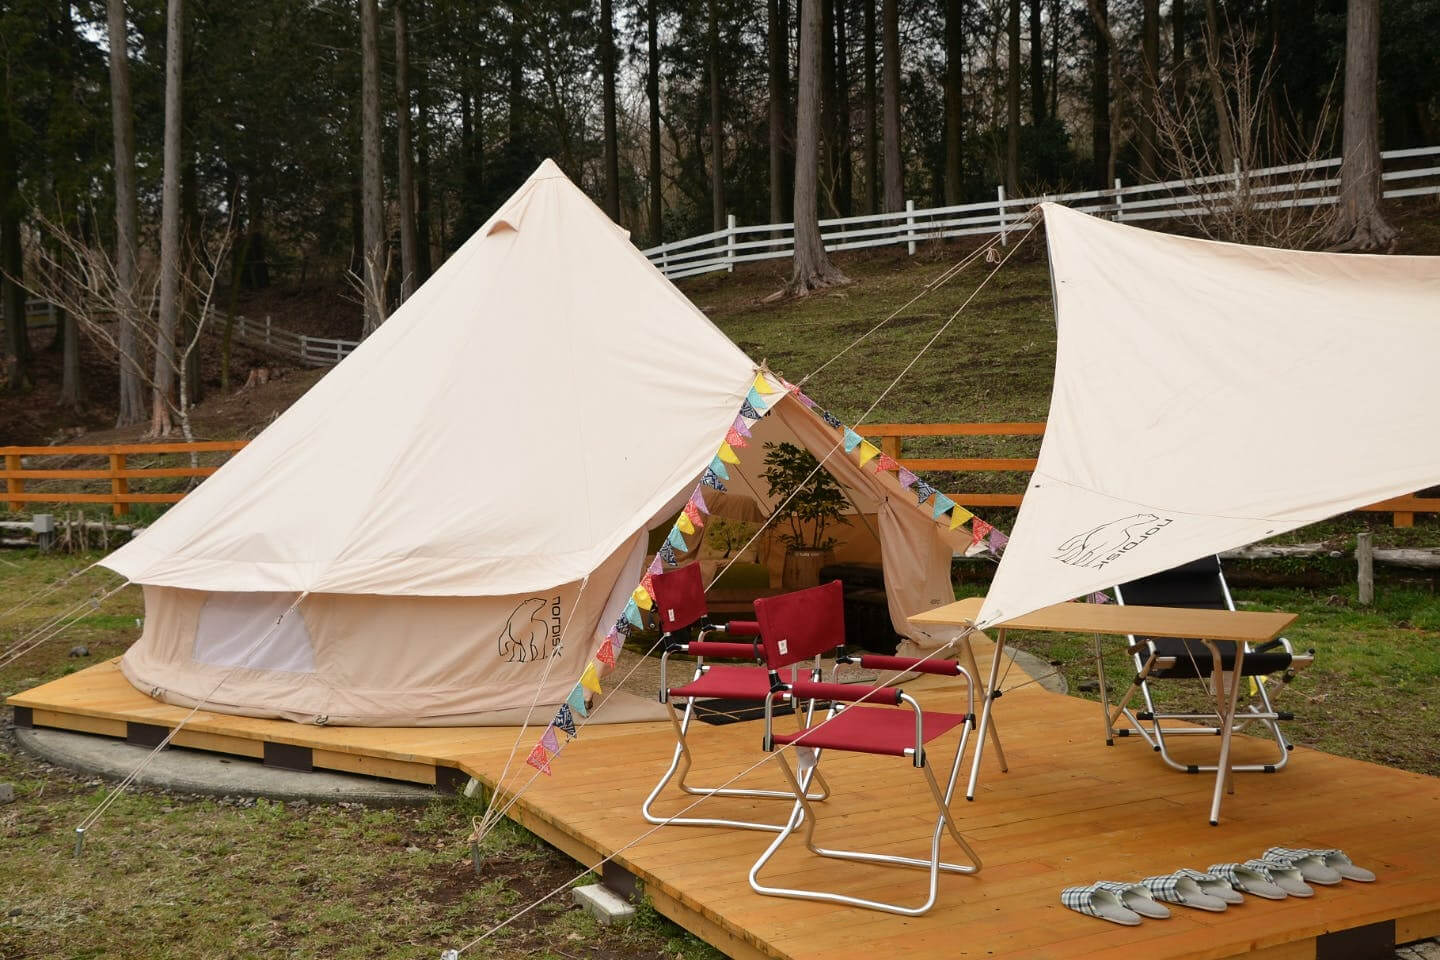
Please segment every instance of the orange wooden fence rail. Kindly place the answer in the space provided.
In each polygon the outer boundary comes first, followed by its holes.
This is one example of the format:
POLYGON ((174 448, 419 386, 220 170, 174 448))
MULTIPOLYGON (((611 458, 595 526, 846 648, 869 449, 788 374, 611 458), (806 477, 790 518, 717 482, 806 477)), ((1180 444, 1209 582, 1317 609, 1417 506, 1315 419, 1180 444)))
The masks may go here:
MULTIPOLYGON (((879 440, 882 452, 916 471, 991 472, 1009 471, 1028 472, 1035 468, 1037 460, 1022 458, 924 458, 903 456, 904 441, 908 438, 999 436, 1042 437, 1046 428, 1043 422, 891 424, 866 424, 859 431, 867 437, 879 440)), ((1360 509, 1366 511, 1392 513, 1394 527, 1412 527, 1416 512, 1440 512, 1440 497, 1424 497, 1410 495, 1389 499, 1360 509)), ((964 507, 1018 507, 1023 497, 1022 493, 949 493, 950 497, 964 507)))
MULTIPOLYGON (((206 441, 193 444, 177 443, 128 444, 89 446, 0 447, 5 466, 0 475, 6 485, 5 499, 11 511, 18 511, 24 503, 84 503, 111 504, 115 516, 124 516, 133 503, 174 503, 183 498, 184 492, 130 492, 129 483, 131 479, 204 477, 215 472, 218 466, 128 468, 127 456, 200 452, 235 452, 244 446, 247 441, 206 441), (80 455, 107 455, 109 467, 99 469, 22 467, 22 458, 70 457, 80 455), (109 493, 76 492, 62 490, 26 491, 26 480, 109 480, 109 493)), ((979 457, 905 457, 904 446, 906 439, 948 437, 1042 437, 1046 428, 1044 422, 998 422, 992 423, 864 424, 861 433, 880 442, 881 451, 913 470, 964 473, 1013 472, 1028 473, 1036 467, 1035 458, 979 457)), ((1367 511, 1392 513, 1395 527, 1413 527, 1415 512, 1440 512, 1440 497, 1422 497, 1411 495, 1387 500, 1360 509, 1367 511)), ((1019 507, 1023 493, 969 493, 948 494, 959 504, 969 507, 1019 507)))
POLYGON ((129 481, 156 478, 188 478, 209 476, 219 468, 214 465, 150 467, 134 468, 128 466, 128 457, 142 455, 233 452, 243 448, 246 440, 179 443, 44 446, 34 447, 14 446, 0 447, 5 467, 0 473, 6 488, 3 497, 11 511, 19 511, 24 503, 81 503, 110 504, 114 516, 125 516, 134 503, 175 503, 184 497, 185 491, 161 492, 131 492, 129 481), (32 480, 109 480, 109 493, 56 490, 26 491, 26 483, 32 480), (108 466, 101 468, 56 467, 44 468, 33 465, 36 458, 70 458, 79 456, 107 456, 108 466), (31 466, 23 466, 23 458, 31 458, 31 466))

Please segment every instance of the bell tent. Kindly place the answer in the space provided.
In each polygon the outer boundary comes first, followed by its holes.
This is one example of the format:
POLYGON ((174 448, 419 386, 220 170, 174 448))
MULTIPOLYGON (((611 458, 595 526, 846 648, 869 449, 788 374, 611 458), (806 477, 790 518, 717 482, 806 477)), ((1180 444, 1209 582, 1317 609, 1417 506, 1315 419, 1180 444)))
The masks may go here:
POLYGON ((971 541, 952 519, 969 516, 846 430, 799 391, 749 359, 639 253, 626 236, 548 160, 515 195, 368 339, 223 467, 104 564, 144 588, 144 634, 123 657, 121 669, 135 687, 165 701, 242 714, 341 724, 418 725, 519 722, 534 706, 562 703, 641 580, 652 535, 689 503, 738 498, 763 516, 778 504, 757 474, 766 443, 791 443, 810 451, 845 489, 851 529, 883 563, 894 630, 925 647, 943 639, 917 633, 904 616, 951 600, 950 556, 971 541))

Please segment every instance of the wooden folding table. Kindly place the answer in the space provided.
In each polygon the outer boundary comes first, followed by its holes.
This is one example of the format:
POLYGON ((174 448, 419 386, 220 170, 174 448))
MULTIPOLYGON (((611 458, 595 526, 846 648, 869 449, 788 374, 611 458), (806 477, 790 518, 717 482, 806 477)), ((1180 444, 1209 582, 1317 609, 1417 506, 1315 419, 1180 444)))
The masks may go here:
MULTIPOLYGON (((1207 644, 1217 665, 1215 679, 1222 734, 1216 782, 1210 817, 1211 825, 1218 825, 1221 800, 1228 782, 1233 793, 1230 765, 1230 751, 1246 644, 1261 644, 1278 636, 1295 618, 1294 614, 1279 612, 1259 612, 1067 602, 1053 605, 986 628, 996 632, 995 649, 985 694, 966 799, 974 800, 987 731, 991 730, 993 705, 998 693, 1000 662, 1008 630, 1195 639, 1207 644), (1219 652, 1215 642, 1233 641, 1237 647, 1227 691, 1224 673, 1218 670, 1219 652)), ((984 599, 974 596, 907 618, 916 625, 973 627, 984 599)))

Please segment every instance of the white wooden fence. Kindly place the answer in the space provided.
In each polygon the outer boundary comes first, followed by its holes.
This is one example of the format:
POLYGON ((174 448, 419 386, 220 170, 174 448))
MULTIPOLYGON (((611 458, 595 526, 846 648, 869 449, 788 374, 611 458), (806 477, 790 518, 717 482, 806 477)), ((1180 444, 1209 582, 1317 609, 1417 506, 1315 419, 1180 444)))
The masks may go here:
MULTIPOLYGON (((1251 197, 1275 197, 1258 205, 1282 208, 1334 203, 1338 195, 1340 158, 1278 166, 1218 176, 1125 186, 1117 179, 1112 189, 1007 199, 1003 187, 996 187, 996 199, 944 207, 918 209, 908 200, 904 211, 819 221, 826 250, 833 252, 905 243, 912 256, 920 242, 969 235, 1000 235, 1003 242, 1019 221, 1036 203, 1049 200, 1122 221, 1193 217, 1223 206, 1243 182, 1251 197)), ((734 268, 739 263, 793 256, 793 223, 738 226, 732 214, 725 229, 646 249, 642 253, 671 280, 734 268)), ((1385 199, 1440 194, 1440 166, 1413 166, 1440 154, 1440 146, 1383 152, 1385 199)))
MULTIPOLYGON (((258 321, 236 316, 232 332, 234 340, 250 346, 275 352, 313 366, 336 365, 358 346, 359 341, 309 336, 293 332, 273 324, 269 315, 258 321)), ((223 335, 223 321, 216 317, 207 324, 206 331, 217 337, 223 335)))

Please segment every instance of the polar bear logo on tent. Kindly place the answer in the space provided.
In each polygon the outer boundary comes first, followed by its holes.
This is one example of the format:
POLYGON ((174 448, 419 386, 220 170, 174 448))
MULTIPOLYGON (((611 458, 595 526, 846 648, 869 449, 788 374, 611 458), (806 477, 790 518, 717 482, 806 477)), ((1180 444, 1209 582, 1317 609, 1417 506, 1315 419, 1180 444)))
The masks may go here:
POLYGON ((523 663, 540 659, 545 653, 551 632, 549 623, 543 615, 547 603, 545 599, 533 597, 522 601, 508 619, 498 639, 499 654, 506 662, 523 663))
POLYGON ((1099 525, 1087 531, 1070 537, 1058 546, 1056 560, 1075 567, 1099 569, 1138 546, 1173 520, 1169 518, 1161 518, 1152 513, 1139 513, 1099 525))

